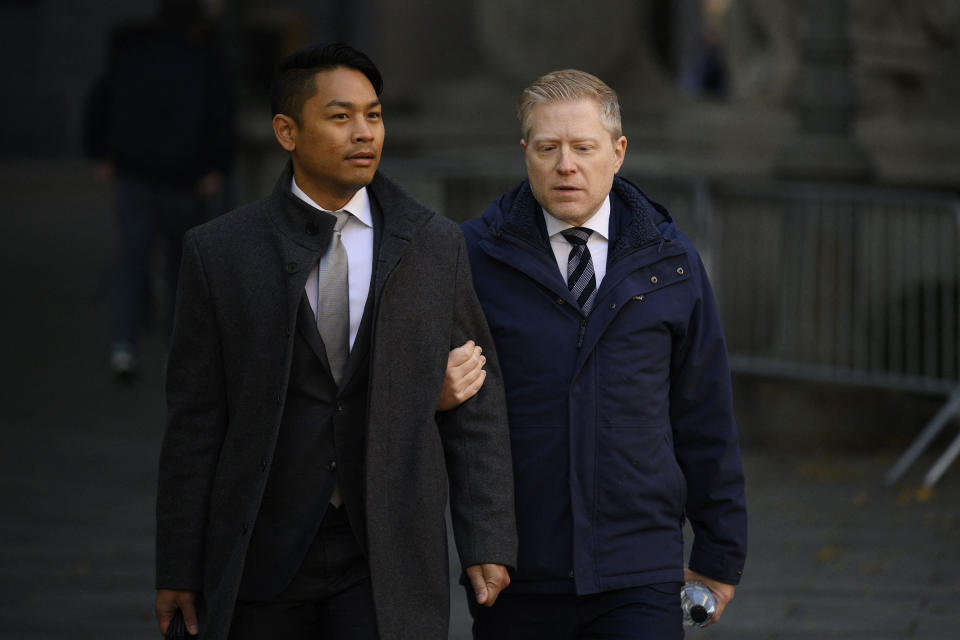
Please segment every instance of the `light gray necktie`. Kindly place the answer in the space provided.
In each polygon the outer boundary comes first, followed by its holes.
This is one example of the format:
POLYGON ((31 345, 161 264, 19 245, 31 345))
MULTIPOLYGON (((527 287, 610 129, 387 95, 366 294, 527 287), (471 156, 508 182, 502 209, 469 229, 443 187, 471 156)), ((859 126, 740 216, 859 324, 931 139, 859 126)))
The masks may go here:
POLYGON ((332 375, 336 383, 340 385, 349 354, 349 309, 348 264, 347 254, 341 238, 341 230, 351 214, 345 211, 330 212, 337 217, 329 247, 318 264, 317 281, 317 302, 316 315, 317 327, 323 341, 332 375))

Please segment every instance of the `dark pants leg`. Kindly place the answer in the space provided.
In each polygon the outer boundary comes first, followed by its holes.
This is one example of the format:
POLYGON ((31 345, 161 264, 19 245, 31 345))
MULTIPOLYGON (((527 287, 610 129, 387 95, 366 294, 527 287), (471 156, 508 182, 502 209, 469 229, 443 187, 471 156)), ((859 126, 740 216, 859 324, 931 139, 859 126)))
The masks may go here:
POLYGON ((115 345, 122 344, 132 348, 136 346, 145 319, 148 286, 150 270, 157 232, 150 189, 140 181, 118 176, 116 190, 116 252, 111 303, 112 313, 112 340, 115 345))
POLYGON ((291 584, 275 597, 264 601, 237 601, 229 640, 262 640, 266 638, 282 638, 286 640, 379 640, 367 563, 348 523, 345 509, 329 507, 316 539, 291 584))
POLYGON ((262 640, 273 638, 288 640, 378 640, 369 577, 322 601, 237 602, 229 638, 233 640, 262 640))
POLYGON ((492 608, 477 604, 472 589, 468 584, 465 588, 473 621, 472 631, 474 640, 576 640, 578 630, 577 595, 554 595, 510 594, 508 589, 500 594, 492 608))
POLYGON ((581 619, 581 631, 577 640, 681 640, 684 636, 680 603, 680 583, 667 583, 624 589, 583 597, 579 607, 581 619))
POLYGON ((179 272, 182 255, 183 237, 189 229, 203 222, 202 201, 190 192, 168 189, 162 198, 163 208, 159 226, 161 247, 164 261, 162 274, 165 288, 163 315, 165 337, 172 329, 172 321, 174 312, 179 272))
POLYGON ((495 605, 489 608, 477 605, 468 599, 474 620, 473 633, 474 640, 682 640, 683 634, 679 592, 680 582, 617 590, 588 596, 556 595, 510 594, 508 590, 500 595, 495 605))
POLYGON ((163 282, 167 289, 164 307, 164 321, 169 323, 172 313, 184 232, 200 222, 199 201, 188 191, 173 188, 134 177, 118 176, 116 191, 116 255, 114 269, 112 307, 112 343, 135 347, 145 323, 149 288, 153 258, 158 246, 164 254, 163 282))

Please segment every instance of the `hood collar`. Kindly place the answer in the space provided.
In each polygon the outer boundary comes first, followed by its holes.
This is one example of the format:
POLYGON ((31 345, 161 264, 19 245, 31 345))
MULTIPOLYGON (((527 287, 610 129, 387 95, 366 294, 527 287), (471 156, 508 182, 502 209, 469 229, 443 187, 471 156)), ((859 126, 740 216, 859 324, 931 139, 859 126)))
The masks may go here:
MULTIPOLYGON (((618 224, 618 230, 611 229, 611 235, 616 239, 610 251, 610 262, 614 262, 627 253, 641 247, 661 242, 664 238, 657 226, 662 222, 673 223, 665 208, 654 205, 631 181, 616 175, 613 182, 611 204, 613 211, 618 207, 617 198, 625 205, 630 214, 625 221, 621 216, 619 224, 615 215, 611 212, 611 225, 618 224)), ((492 233, 508 232, 517 235, 533 245, 550 249, 537 221, 541 208, 535 199, 530 188, 529 181, 525 180, 510 192, 505 194, 488 209, 484 217, 492 233)))

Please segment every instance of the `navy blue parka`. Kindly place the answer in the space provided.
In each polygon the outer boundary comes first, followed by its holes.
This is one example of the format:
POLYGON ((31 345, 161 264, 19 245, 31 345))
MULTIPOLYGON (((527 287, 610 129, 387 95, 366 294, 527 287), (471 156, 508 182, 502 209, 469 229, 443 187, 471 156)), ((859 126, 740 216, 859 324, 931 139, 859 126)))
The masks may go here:
POLYGON ((667 210, 647 199, 633 184, 617 175, 612 188, 608 264, 591 314, 583 317, 558 268, 547 238, 542 213, 526 181, 494 202, 481 217, 463 224, 475 287, 494 337, 507 393, 520 547, 511 592, 591 594, 621 588, 683 580, 683 520, 690 518, 695 536, 689 565, 694 571, 729 584, 738 584, 745 560, 747 528, 744 486, 725 342, 710 286, 696 249, 676 228, 667 210))

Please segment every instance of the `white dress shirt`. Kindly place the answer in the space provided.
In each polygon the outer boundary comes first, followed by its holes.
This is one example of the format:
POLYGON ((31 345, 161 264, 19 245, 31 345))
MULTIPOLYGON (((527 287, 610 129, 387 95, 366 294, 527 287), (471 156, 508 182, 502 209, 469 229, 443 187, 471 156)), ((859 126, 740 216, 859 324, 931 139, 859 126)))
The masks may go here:
MULTIPOLYGON (((357 335, 370 288, 373 265, 374 239, 373 221, 368 192, 365 187, 360 189, 342 209, 350 214, 341 231, 341 240, 347 253, 348 267, 349 311, 349 342, 351 350, 357 335)), ((314 266, 309 275, 305 286, 305 290, 312 309, 316 313, 317 305, 317 276, 318 266, 314 266)), ((299 187, 293 178, 291 188, 292 193, 311 206, 322 211, 330 212, 317 204, 305 193, 299 187)))
MULTIPOLYGON (((597 290, 605 274, 608 249, 609 228, 610 212, 611 208, 609 195, 597 211, 580 227, 594 231, 588 238, 587 245, 593 263, 597 290)), ((567 270, 569 255, 573 245, 562 235, 563 231, 574 226, 558 219, 542 208, 547 232, 553 252, 564 282, 567 282, 567 270)))

